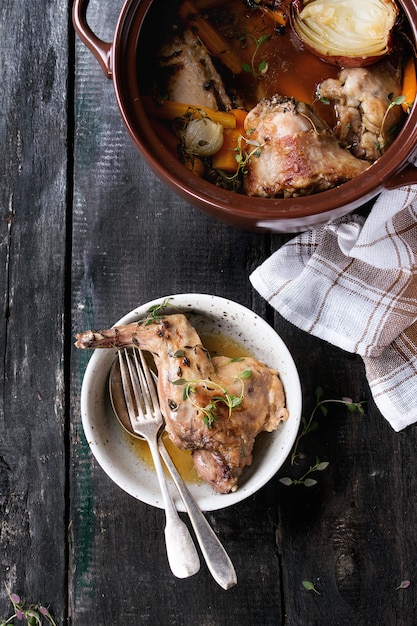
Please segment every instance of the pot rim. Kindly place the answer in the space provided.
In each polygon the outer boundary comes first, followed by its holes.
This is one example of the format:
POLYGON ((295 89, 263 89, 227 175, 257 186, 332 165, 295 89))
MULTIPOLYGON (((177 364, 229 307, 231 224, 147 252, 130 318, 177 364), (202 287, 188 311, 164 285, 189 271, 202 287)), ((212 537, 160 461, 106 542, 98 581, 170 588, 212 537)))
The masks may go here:
MULTIPOLYGON (((248 196, 218 187, 206 180, 199 179, 196 186, 196 176, 178 161, 162 143, 151 124, 139 120, 149 120, 141 103, 135 61, 133 70, 125 61, 126 55, 132 46, 136 48, 147 13, 156 0, 126 0, 119 16, 112 47, 112 77, 117 101, 124 122, 133 141, 154 172, 171 187, 192 203, 209 208, 220 215, 232 215, 236 218, 263 220, 296 219, 312 216, 323 216, 344 207, 344 214, 374 198, 390 180, 407 166, 416 148, 417 132, 417 106, 416 101, 400 132, 388 150, 362 174, 334 188, 314 194, 295 198, 261 198, 248 196)), ((417 7, 414 0, 398 0, 408 20, 415 41, 417 42, 417 7)))

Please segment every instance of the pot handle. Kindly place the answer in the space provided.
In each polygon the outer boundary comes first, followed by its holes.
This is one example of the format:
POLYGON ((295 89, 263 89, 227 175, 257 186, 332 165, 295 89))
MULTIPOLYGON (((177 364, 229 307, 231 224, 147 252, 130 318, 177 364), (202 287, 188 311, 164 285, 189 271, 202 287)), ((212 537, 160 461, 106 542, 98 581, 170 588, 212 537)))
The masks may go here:
POLYGON ((406 167, 392 176, 388 181, 384 183, 384 188, 391 190, 396 189, 405 185, 413 184, 417 184, 417 167, 409 163, 406 167))
POLYGON ((83 43, 89 48, 100 64, 107 78, 112 79, 112 69, 111 65, 112 55, 112 43, 103 41, 94 34, 87 22, 87 8, 90 0, 75 0, 73 5, 72 16, 73 24, 75 29, 83 43))

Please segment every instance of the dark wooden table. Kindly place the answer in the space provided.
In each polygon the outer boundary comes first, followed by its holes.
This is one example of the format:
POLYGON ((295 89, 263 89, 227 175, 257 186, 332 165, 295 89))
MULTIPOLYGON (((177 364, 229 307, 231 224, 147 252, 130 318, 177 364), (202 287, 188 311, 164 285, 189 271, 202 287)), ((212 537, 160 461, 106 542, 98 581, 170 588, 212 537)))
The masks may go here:
MULTIPOLYGON (((0 2, 1 135, 0 184, 1 199, 0 282, 2 296, 0 408, 0 620, 13 612, 4 584, 26 602, 47 604, 57 623, 80 626, 173 625, 225 626, 230 625, 409 625, 416 623, 417 553, 417 428, 395 434, 372 402, 361 359, 341 351, 299 331, 269 308, 250 286, 248 274, 291 236, 243 232, 213 221, 178 198, 154 177, 135 149, 121 121, 112 86, 93 57, 72 32, 69 3, 52 0, 0 2), (315 389, 321 385, 326 399, 346 397, 367 402, 365 414, 351 413, 342 405, 328 405, 328 416, 318 415, 319 428, 302 440, 305 457, 297 467, 287 466, 258 493, 234 507, 206 514, 237 567, 238 585, 226 593, 212 580, 204 564, 198 574, 187 580, 174 579, 167 566, 163 538, 164 513, 134 499, 111 482, 94 459, 84 438, 80 418, 80 389, 89 354, 73 349, 74 333, 92 327, 105 328, 135 306, 167 294, 197 291, 232 298, 266 318, 279 332, 293 354, 301 377, 305 418, 315 405, 315 389), (330 463, 314 487, 286 486, 278 481, 283 476, 299 477, 317 458, 330 463), (313 582, 316 591, 305 589, 303 581, 313 582), (411 581, 410 587, 397 589, 405 580, 411 581)), ((89 7, 89 20, 100 37, 111 40, 122 0, 94 0, 89 7)))

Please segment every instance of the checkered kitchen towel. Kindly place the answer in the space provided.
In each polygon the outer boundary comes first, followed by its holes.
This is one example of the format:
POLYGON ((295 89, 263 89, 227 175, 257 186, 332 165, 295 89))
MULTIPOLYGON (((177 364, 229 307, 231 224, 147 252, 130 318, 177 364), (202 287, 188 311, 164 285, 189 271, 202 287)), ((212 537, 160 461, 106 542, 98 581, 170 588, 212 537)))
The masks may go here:
POLYGON ((288 242, 254 271, 250 277, 253 286, 282 316, 300 328, 347 351, 361 355, 365 364, 368 381, 376 404, 393 428, 398 431, 417 421, 417 185, 383 192, 376 201, 367 219, 357 215, 350 215, 312 231, 305 232, 288 242))

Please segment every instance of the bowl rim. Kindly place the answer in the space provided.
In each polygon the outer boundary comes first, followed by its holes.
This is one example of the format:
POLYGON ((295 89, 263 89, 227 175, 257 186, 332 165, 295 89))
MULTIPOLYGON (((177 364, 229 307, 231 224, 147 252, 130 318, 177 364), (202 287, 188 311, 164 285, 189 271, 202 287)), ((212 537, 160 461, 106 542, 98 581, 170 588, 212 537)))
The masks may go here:
MULTIPOLYGON (((254 455, 253 464, 244 472, 244 481, 235 493, 218 495, 208 484, 187 484, 202 509, 206 511, 221 509, 238 503, 254 494, 270 480, 280 469, 290 453, 297 435, 301 419, 302 396, 301 385, 296 365, 286 345, 276 331, 261 317, 246 307, 229 299, 209 294, 191 293, 160 297, 136 307, 117 321, 115 325, 125 324, 145 317, 149 308, 169 298, 172 306, 178 307, 185 312, 199 311, 202 318, 213 315, 218 328, 229 325, 244 341, 248 338, 253 344, 260 331, 267 334, 260 344, 266 342, 272 352, 272 340, 279 350, 272 365, 278 370, 286 391, 291 415, 278 429, 264 438, 261 445, 266 465, 254 455), (252 336, 248 331, 246 338, 242 336, 242 324, 246 319, 248 327, 253 326, 252 336)), ((81 417, 85 436, 94 457, 106 474, 121 488, 134 497, 149 505, 164 508, 160 493, 153 493, 151 487, 144 489, 138 482, 138 478, 157 484, 155 473, 129 449, 128 438, 112 412, 108 395, 108 375, 116 353, 114 349, 94 351, 86 367, 81 389, 81 417), (123 464, 121 471, 117 463, 123 464), (110 443, 113 439, 113 451, 110 443)), ((170 479, 170 490, 179 510, 186 511, 170 479)))

